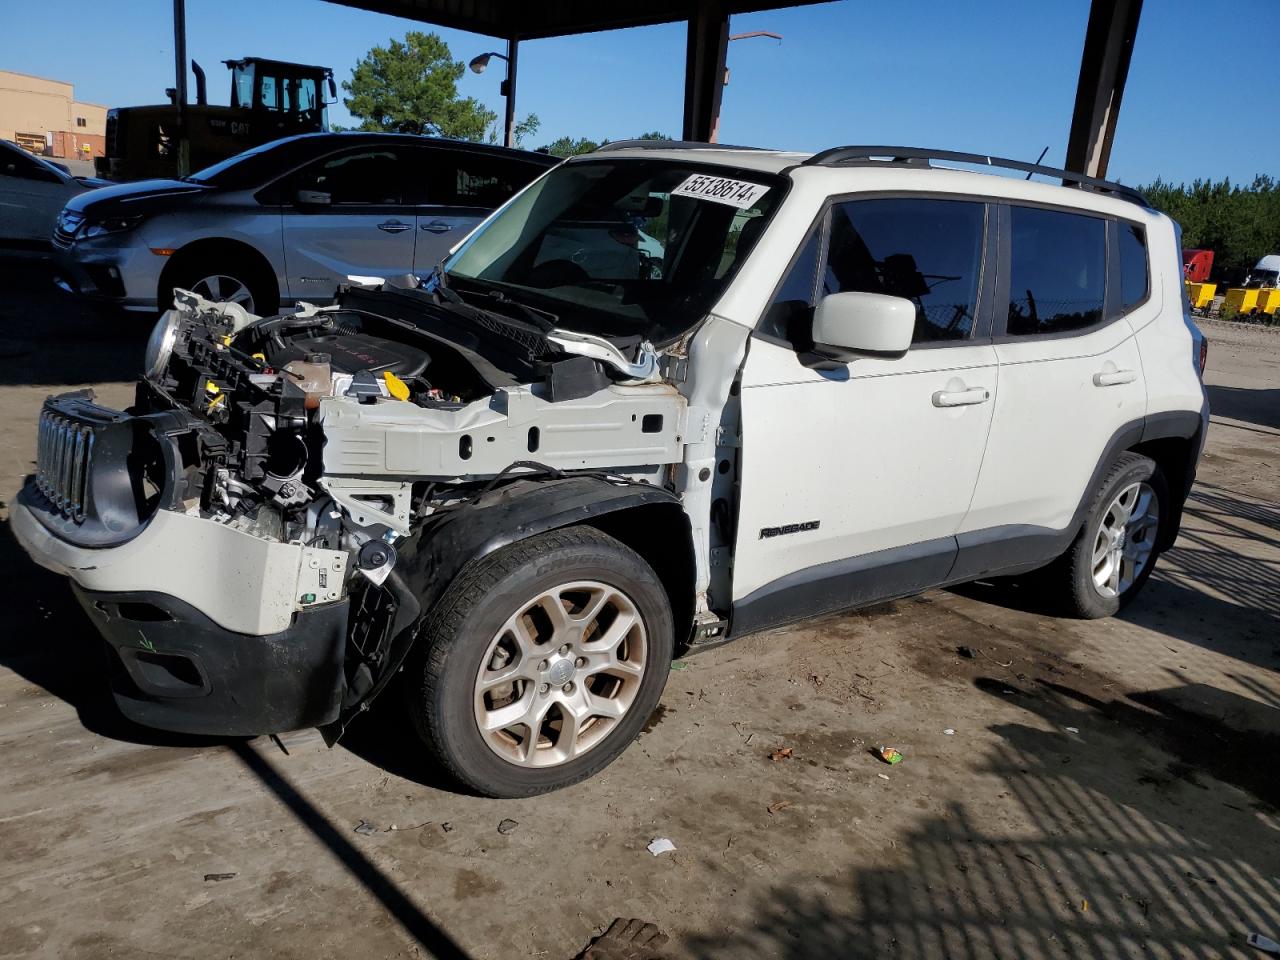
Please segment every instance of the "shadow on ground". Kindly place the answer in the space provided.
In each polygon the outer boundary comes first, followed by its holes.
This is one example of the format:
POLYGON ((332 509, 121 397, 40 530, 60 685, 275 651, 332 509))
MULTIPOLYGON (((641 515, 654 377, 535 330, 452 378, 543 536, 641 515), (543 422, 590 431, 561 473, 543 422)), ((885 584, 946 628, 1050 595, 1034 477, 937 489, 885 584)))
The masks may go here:
POLYGON ((1001 743, 978 763, 978 773, 1003 780, 1009 819, 1031 824, 1023 838, 1011 839, 1008 828, 991 835, 980 825, 994 814, 954 801, 944 813, 895 838, 894 865, 852 868, 817 897, 797 892, 808 877, 781 883, 755 905, 756 922, 747 929, 688 936, 694 958, 932 957, 971 958, 1059 957, 1098 960, 1133 957, 1202 958, 1248 955, 1243 941, 1252 930, 1275 935, 1280 909, 1280 820, 1274 808, 1280 786, 1272 759, 1280 746, 1280 712, 1274 692, 1264 704, 1198 685, 1181 685, 1128 699, 1102 700, 1061 686, 1045 685, 1011 691, 1004 681, 978 680, 978 689, 1024 708, 1034 721, 994 726, 1001 743), (1205 773, 1238 785, 1240 790, 1203 778, 1205 773))
POLYGON ((140 374, 146 338, 155 321, 155 315, 96 308, 53 287, 53 266, 47 258, 5 256, 0 258, 0 385, 54 385, 132 381, 140 374))

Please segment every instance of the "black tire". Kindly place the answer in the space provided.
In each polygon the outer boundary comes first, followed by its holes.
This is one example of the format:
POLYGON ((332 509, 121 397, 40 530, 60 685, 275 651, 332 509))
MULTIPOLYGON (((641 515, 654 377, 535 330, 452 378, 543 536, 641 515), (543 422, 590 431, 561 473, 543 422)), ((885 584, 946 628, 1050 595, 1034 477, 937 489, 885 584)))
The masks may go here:
POLYGON ((1083 526, 1066 552, 1039 574, 1040 587, 1048 601, 1066 615, 1082 619, 1099 619, 1114 615, 1139 593, 1154 569, 1172 511, 1167 481, 1156 462, 1140 454, 1126 451, 1103 476, 1091 502, 1083 526), (1101 523, 1112 502, 1126 487, 1139 482, 1147 484, 1154 494, 1158 516, 1157 526, 1151 533, 1154 543, 1149 560, 1130 585, 1116 596, 1104 596, 1094 584, 1093 554, 1101 523))
POLYGON ((593 528, 578 526, 535 536, 500 550, 466 567, 427 616, 407 678, 406 693, 415 728, 431 753, 459 783, 481 795, 509 798, 535 796, 584 780, 607 766, 633 741, 657 705, 669 673, 674 633, 669 599, 657 575, 639 555, 615 539, 593 528), (496 754, 481 734, 475 712, 475 687, 482 660, 507 620, 543 591, 579 580, 599 581, 626 594, 642 620, 647 640, 644 671, 629 709, 596 744, 579 755, 552 767, 521 766, 496 754))
MULTIPOLYGON (((231 278, 247 289, 253 298, 252 313, 262 317, 274 315, 279 312, 279 284, 271 270, 248 255, 225 252, 204 256, 198 254, 176 255, 182 258, 162 281, 162 287, 158 293, 158 304, 161 312, 173 306, 173 291, 174 287, 191 290, 204 278, 219 275, 231 278)), ((203 291, 196 290, 203 295, 210 296, 203 291)))

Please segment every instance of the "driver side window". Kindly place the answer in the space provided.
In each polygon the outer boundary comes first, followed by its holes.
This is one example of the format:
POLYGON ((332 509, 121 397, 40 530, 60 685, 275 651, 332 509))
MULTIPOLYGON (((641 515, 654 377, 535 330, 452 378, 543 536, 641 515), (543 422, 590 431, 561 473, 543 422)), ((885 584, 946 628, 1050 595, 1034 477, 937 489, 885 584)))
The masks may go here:
POLYGON ((761 331, 786 338, 802 350, 816 300, 811 294, 808 303, 797 303, 796 289, 816 290, 816 298, 840 292, 870 292, 902 297, 915 303, 917 314, 913 344, 967 340, 972 334, 982 271, 986 208, 982 202, 917 198, 888 198, 844 202, 832 206, 818 283, 812 284, 817 236, 812 236, 791 270, 798 278, 788 275, 766 317, 761 331))

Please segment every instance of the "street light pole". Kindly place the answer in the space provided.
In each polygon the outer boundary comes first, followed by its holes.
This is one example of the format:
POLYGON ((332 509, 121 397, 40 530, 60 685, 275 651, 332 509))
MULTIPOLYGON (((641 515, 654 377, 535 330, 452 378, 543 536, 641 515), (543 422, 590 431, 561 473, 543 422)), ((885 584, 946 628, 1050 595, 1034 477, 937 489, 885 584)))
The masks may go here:
POLYGON ((504 146, 512 149, 515 145, 514 138, 515 116, 515 92, 518 50, 518 40, 512 38, 507 41, 507 74, 502 89, 505 101, 504 146))
POLYGON ((486 52, 476 56, 470 61, 469 68, 478 75, 484 72, 492 58, 496 57, 505 61, 507 65, 506 77, 500 85, 500 93, 505 97, 504 122, 504 147, 514 147, 515 113, 515 91, 518 49, 518 40, 513 38, 507 41, 507 54, 502 54, 495 51, 486 52))
MULTIPOLYGON (((763 37, 774 39, 780 42, 784 39, 780 34, 774 32, 760 30, 762 31, 754 31, 728 36, 725 46, 727 60, 727 42, 763 37)), ((718 132, 720 105, 723 97, 717 97, 714 117, 711 128, 710 143, 716 143, 718 139, 718 132)), ((727 86, 729 82, 729 71, 726 62, 723 67, 721 87, 727 86)))
POLYGON ((190 174, 189 142, 187 134, 187 102, 185 0, 174 0, 173 8, 175 63, 176 77, 174 98, 177 116, 177 169, 179 177, 190 174))

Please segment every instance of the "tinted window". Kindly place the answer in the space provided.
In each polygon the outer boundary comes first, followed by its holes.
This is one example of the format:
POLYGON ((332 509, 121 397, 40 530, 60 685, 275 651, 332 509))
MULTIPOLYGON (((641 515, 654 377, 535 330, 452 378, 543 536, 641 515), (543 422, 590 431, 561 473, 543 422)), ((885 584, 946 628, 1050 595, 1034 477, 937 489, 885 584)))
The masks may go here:
POLYGON ((837 205, 832 209, 828 254, 822 282, 822 295, 848 291, 881 293, 910 299, 917 309, 914 343, 965 339, 971 335, 981 272, 985 206, 977 202, 903 198, 855 201, 837 205))
POLYGON ((382 147, 337 155, 318 162, 305 170, 299 177, 298 189, 329 194, 331 205, 352 204, 396 204, 400 202, 401 166, 396 151, 382 147))
POLYGON ((1118 223, 1119 241, 1119 254, 1121 274, 1121 308, 1125 313, 1142 301, 1148 294, 1148 261, 1145 243, 1145 234, 1143 228, 1122 222, 1118 223))
POLYGON ((760 327, 761 332, 786 339, 795 344, 805 343, 810 332, 816 275, 820 250, 821 227, 815 227, 806 241, 765 314, 760 327))
POLYGON ((499 206, 546 169, 542 166, 461 151, 439 151, 423 150, 418 153, 419 159, 414 161, 412 177, 418 202, 449 206, 475 207, 489 209, 499 206))
POLYGON ((1079 329, 1098 323, 1102 319, 1105 290, 1106 237, 1104 220, 1098 218, 1033 208, 1014 206, 1011 210, 1011 254, 1008 333, 1012 335, 1048 334, 1079 329))

